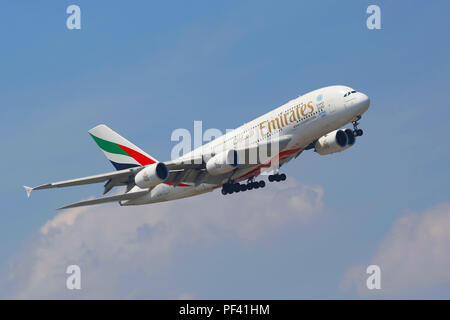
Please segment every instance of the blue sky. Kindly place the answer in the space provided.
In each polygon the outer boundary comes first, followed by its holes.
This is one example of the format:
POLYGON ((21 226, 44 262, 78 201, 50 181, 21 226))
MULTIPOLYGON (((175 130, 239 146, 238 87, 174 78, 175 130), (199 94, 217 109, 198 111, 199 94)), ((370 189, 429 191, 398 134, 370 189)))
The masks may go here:
MULTIPOLYGON (((287 191, 321 198, 313 203, 307 196, 299 209, 314 215, 307 221, 280 214, 284 221, 272 227, 270 218, 261 222, 256 214, 246 217, 249 226, 264 222, 261 234, 244 233, 239 227, 185 210, 181 221, 208 228, 208 236, 183 243, 175 242, 167 249, 164 268, 146 271, 141 262, 119 258, 136 273, 113 270, 102 281, 116 284, 115 295, 103 295, 92 285, 73 297, 110 297, 173 298, 184 296, 196 298, 357 298, 373 297, 362 289, 342 290, 354 267, 382 261, 390 273, 385 279, 393 279, 395 264, 384 252, 390 252, 389 242, 398 244, 397 249, 417 238, 419 248, 427 248, 418 233, 434 223, 450 233, 450 219, 432 219, 449 215, 449 130, 448 86, 450 82, 449 3, 444 1, 228 1, 155 2, 135 1, 130 4, 101 1, 16 1, 3 4, 0 13, 2 48, 0 52, 0 133, 3 138, 1 196, 0 282, 3 286, 1 297, 39 297, 40 289, 29 291, 32 281, 22 280, 37 268, 31 259, 51 240, 40 228, 61 214, 54 209, 61 205, 101 194, 101 185, 37 192, 28 201, 22 187, 105 172, 113 169, 87 134, 87 130, 100 123, 105 123, 160 160, 168 160, 174 143, 169 140, 175 128, 193 129, 193 120, 203 120, 203 128, 234 128, 301 94, 327 85, 345 84, 365 93, 371 98, 371 107, 360 122, 365 134, 351 150, 324 157, 307 151, 283 168, 294 185, 287 191), (66 9, 72 3, 81 7, 82 30, 66 29, 66 9), (381 7, 382 30, 368 30, 366 9, 372 3, 381 7), (398 224, 406 219, 412 227, 404 231, 398 224), (124 284, 124 274, 137 281, 124 284), (17 264, 26 264, 29 268, 18 272, 17 264)), ((186 202, 191 210, 211 208, 208 214, 214 216, 217 202, 224 203, 237 215, 253 208, 239 205, 250 200, 247 192, 223 199, 216 195, 121 211, 109 205, 86 212, 98 220, 76 218, 73 228, 88 230, 89 223, 99 222, 104 210, 112 210, 115 224, 120 226, 128 213, 133 216, 167 213, 171 217, 177 217, 186 202)), ((435 274, 418 283, 383 285, 381 297, 446 298, 450 297, 450 278, 423 265, 419 258, 408 256, 409 263, 396 269, 412 275, 435 274)), ((443 237, 438 242, 442 252, 430 257, 441 270, 449 269, 450 239, 443 237)), ((98 265, 106 262, 97 246, 95 241, 86 243, 98 265)), ((143 229, 145 234, 157 233, 146 220, 130 227, 129 232, 143 229)), ((58 237, 66 235, 79 244, 83 242, 71 228, 58 229, 58 237)), ((176 225, 177 233, 189 238, 196 229, 176 225)), ((56 265, 46 264, 41 271, 51 280, 56 265)), ((40 295, 46 297, 72 297, 56 290, 40 295)), ((151 235, 139 242, 143 249, 154 246, 151 235)), ((163 217, 155 224, 180 221, 163 217)), ((67 253, 53 258, 74 259, 67 253)), ((116 241, 113 230, 108 236, 108 241, 116 241)), ((280 193, 278 201, 289 199, 280 193)), ((120 252, 126 258, 129 247, 120 252)), ((46 252, 61 250, 50 246, 46 252)), ((277 211, 278 203, 268 208, 277 211)), ((258 201, 256 190, 251 198, 258 201)))

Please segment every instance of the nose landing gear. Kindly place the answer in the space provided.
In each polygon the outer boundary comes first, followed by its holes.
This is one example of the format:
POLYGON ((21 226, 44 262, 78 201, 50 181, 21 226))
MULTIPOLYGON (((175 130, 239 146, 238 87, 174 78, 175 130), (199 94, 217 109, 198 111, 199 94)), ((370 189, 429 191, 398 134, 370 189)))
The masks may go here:
POLYGON ((361 116, 359 116, 355 119, 357 120, 352 121, 353 127, 353 133, 355 137, 360 136, 364 135, 363 134, 363 130, 362 129, 358 129, 359 122, 358 122, 361 118, 361 116))

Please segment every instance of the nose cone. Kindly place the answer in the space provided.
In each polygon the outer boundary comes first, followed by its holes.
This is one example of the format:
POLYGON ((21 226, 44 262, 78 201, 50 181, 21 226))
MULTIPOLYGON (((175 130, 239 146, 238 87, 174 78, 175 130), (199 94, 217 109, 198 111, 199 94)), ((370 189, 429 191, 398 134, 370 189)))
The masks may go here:
POLYGON ((368 110, 370 104, 370 100, 368 96, 366 94, 359 92, 359 94, 356 102, 354 106, 355 110, 357 111, 358 115, 360 115, 368 110))

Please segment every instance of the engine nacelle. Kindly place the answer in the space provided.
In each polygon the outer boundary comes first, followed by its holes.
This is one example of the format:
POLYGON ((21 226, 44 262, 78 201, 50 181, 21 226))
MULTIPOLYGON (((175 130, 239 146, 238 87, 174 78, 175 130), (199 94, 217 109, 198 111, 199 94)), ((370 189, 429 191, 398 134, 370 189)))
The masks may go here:
POLYGON ((356 139, 354 134, 351 129, 340 129, 329 133, 319 138, 315 144, 315 151, 321 155, 326 155, 343 151, 354 145, 356 139))
POLYGON ((147 166, 142 170, 135 176, 135 184, 141 188, 149 188, 153 187, 166 180, 169 175, 169 171, 165 164, 161 162, 155 163, 147 166))
POLYGON ((238 163, 238 158, 237 151, 232 149, 220 153, 216 155, 209 159, 206 163, 206 169, 208 173, 214 176, 219 175, 230 172, 237 167, 238 163))

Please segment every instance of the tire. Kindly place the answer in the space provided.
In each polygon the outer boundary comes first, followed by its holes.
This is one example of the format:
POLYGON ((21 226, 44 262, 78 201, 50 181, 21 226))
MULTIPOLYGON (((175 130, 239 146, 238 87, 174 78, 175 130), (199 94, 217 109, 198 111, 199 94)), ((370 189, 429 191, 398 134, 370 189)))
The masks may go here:
POLYGON ((240 192, 240 184, 237 183, 233 185, 233 191, 237 193, 238 192, 240 192))
POLYGON ((284 173, 280 175, 280 181, 285 181, 287 177, 286 176, 284 173))
POLYGON ((362 129, 358 129, 357 132, 358 136, 362 136, 363 134, 363 130, 362 129))
POLYGON ((264 188, 265 186, 266 185, 264 180, 260 180, 262 181, 258 181, 260 182, 258 183, 260 188, 264 188))
POLYGON ((224 189, 223 187, 221 191, 222 195, 227 195, 228 193, 225 189, 225 187, 224 189))
POLYGON ((248 184, 247 185, 247 190, 252 190, 253 189, 253 185, 250 183, 248 184))
POLYGON ((243 191, 247 191, 247 185, 245 184, 241 184, 240 187, 240 191, 245 192, 243 191))
POLYGON ((253 183, 253 188, 256 189, 260 188, 259 187, 259 184, 256 182, 253 183))
POLYGON ((269 175, 268 180, 270 181, 268 182, 273 182, 274 180, 274 179, 273 175, 269 175))

